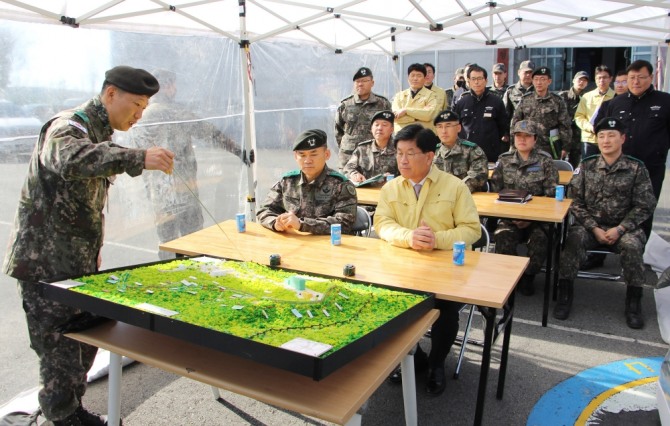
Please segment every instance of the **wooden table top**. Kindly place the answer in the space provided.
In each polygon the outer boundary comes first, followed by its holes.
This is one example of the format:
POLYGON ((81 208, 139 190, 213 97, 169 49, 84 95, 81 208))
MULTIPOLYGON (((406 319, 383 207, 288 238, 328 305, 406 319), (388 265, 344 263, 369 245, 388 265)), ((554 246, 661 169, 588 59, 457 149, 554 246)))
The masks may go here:
MULTIPOLYGON (((558 171, 559 175, 559 184, 562 185, 568 185, 573 175, 573 171, 564 170, 560 170, 558 171)), ((492 176, 493 170, 489 169, 488 175, 489 179, 492 176)))
POLYGON ((254 222, 247 222, 247 232, 238 234, 234 220, 229 220, 183 237, 160 245, 162 250, 188 255, 202 254, 226 258, 251 261, 267 265, 271 254, 281 254, 281 266, 293 270, 342 278, 345 264, 354 264, 356 272, 352 279, 363 282, 435 293, 436 298, 495 308, 503 307, 528 263, 528 258, 470 251, 466 251, 465 266, 453 265, 451 250, 419 251, 395 247, 379 239, 343 235, 340 247, 331 245, 329 236, 314 235, 291 232, 281 233, 268 230, 254 222))

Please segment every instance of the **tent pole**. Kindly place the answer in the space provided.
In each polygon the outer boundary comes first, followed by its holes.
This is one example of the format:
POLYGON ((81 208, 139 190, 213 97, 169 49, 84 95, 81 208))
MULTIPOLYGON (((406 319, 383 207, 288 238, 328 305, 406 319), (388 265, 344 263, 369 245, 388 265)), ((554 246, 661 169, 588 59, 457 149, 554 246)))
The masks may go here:
POLYGON ((670 93, 670 38, 666 42, 666 54, 665 59, 663 87, 663 91, 670 93))
POLYGON ((249 206, 249 213, 248 217, 251 221, 255 221, 256 213, 256 202, 255 191, 257 186, 256 159, 256 145, 254 111, 254 101, 252 87, 252 69, 250 48, 250 44, 246 28, 246 0, 238 0, 240 23, 240 59, 241 75, 243 84, 244 100, 244 144, 245 156, 248 156, 249 162, 247 169, 247 193, 246 200, 249 206))

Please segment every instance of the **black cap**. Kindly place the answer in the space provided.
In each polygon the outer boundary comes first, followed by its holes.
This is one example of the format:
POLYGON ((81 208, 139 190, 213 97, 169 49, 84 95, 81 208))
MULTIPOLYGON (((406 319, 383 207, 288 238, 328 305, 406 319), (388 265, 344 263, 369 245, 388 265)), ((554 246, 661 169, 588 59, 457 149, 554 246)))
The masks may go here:
POLYGON ((605 117, 596 124, 595 129, 596 134, 603 130, 616 130, 621 133, 625 133, 626 128, 623 122, 618 119, 614 117, 605 117))
POLYGON ((451 122, 455 121, 460 123, 460 118, 459 114, 451 110, 446 110, 441 112, 435 117, 434 121, 434 125, 435 125, 441 122, 451 122))
POLYGON ((551 78, 551 71, 548 67, 544 66, 542 66, 535 69, 534 70, 532 74, 532 78, 538 75, 545 76, 549 78, 551 78))
POLYGON ((127 66, 118 66, 108 70, 105 74, 105 82, 113 85, 127 92, 139 95, 145 95, 150 97, 157 93, 160 87, 156 78, 146 70, 134 68, 127 66))
POLYGON ((371 120, 371 125, 377 120, 384 120, 389 122, 394 125, 394 114, 392 111, 386 110, 382 110, 384 111, 379 111, 373 115, 372 119, 371 120))
POLYGON ((373 76, 372 72, 369 68, 365 67, 360 67, 354 75, 353 77, 353 81, 354 81, 360 78, 367 77, 368 77, 372 78, 373 76))
POLYGON ((317 148, 326 145, 327 141, 327 136, 325 132, 316 128, 311 130, 307 130, 303 132, 295 139, 293 147, 293 151, 300 150, 309 150, 317 148))

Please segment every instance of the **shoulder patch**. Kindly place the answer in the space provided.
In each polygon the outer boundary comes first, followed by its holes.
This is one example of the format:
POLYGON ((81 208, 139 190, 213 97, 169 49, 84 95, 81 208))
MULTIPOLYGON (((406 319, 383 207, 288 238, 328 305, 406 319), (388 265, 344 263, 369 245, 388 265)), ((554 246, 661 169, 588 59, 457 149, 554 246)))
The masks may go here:
POLYGON ((346 185, 347 190, 349 194, 350 195, 356 197, 357 197, 357 193, 355 188, 353 184, 349 184, 351 185, 346 185))
POLYGON ((288 172, 281 176, 284 177, 290 177, 299 176, 301 173, 299 169, 297 169, 288 172))
POLYGON ((340 173, 336 171, 332 170, 331 169, 328 173, 329 176, 334 176, 339 178, 344 181, 347 181, 348 179, 347 177, 340 173))
POLYGON ((462 145, 464 145, 473 148, 477 147, 479 146, 475 143, 467 140, 461 140, 462 145))
POLYGON ((71 126, 75 127, 81 131, 85 134, 88 134, 88 132, 86 128, 81 124, 73 120, 68 120, 68 124, 71 126))
POLYGON ((624 156, 629 159, 640 163, 644 165, 644 162, 641 160, 633 156, 627 155, 624 156))

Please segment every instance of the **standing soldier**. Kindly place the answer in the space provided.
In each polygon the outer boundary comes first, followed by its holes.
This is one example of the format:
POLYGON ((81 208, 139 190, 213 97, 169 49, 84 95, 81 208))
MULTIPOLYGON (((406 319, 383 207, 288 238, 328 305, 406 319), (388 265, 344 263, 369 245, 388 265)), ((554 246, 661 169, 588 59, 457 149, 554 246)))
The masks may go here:
POLYGON ((588 84, 589 80, 588 74, 584 71, 578 71, 573 78, 573 85, 569 90, 560 92, 559 96, 565 101, 569 116, 572 118, 572 139, 571 148, 568 154, 568 158, 573 168, 577 168, 581 159, 581 130, 577 124, 575 114, 577 112, 584 90, 588 84))
MULTIPOLYGON (((558 182, 558 172, 549 154, 536 148, 537 135, 536 124, 529 121, 518 121, 513 128, 515 150, 501 154, 491 177, 491 182, 494 192, 499 192, 504 189, 514 189, 527 190, 530 194, 538 196, 554 196, 556 186, 558 182)), ((527 244, 530 261, 528 266, 518 285, 519 292, 524 295, 529 296, 534 294, 533 280, 547 258, 547 234, 552 231, 547 225, 528 221, 501 219, 495 232, 496 252, 509 255, 517 255, 517 245, 523 242, 527 244)))
POLYGON ((622 147, 626 139, 624 123, 613 117, 606 117, 595 126, 600 154, 585 158, 570 181, 570 193, 573 199, 570 211, 576 222, 570 227, 561 257, 559 273, 558 301, 553 313, 554 317, 560 320, 568 319, 573 299, 573 287, 580 265, 586 258, 586 250, 601 246, 605 246, 621 255, 621 264, 627 288, 625 307, 626 324, 631 328, 638 329, 644 326, 640 303, 643 291, 644 275, 643 251, 647 240, 641 225, 652 215, 656 203, 647 169, 641 161, 622 154, 622 147))
POLYGON ((503 99, 508 117, 512 118, 515 110, 521 99, 526 94, 534 90, 532 82, 532 75, 535 65, 532 61, 526 60, 519 65, 518 73, 519 80, 516 84, 509 86, 503 97, 503 99))
POLYGON ((339 169, 342 170, 359 142, 371 139, 370 122, 373 115, 378 111, 391 109, 391 104, 387 98, 372 92, 374 81, 372 71, 366 67, 362 67, 353 75, 354 87, 354 94, 342 100, 336 114, 335 123, 336 142, 339 148, 339 169))
POLYGON ((546 151, 555 159, 562 159, 571 147, 572 139, 571 125, 572 119, 568 113, 566 104, 559 96, 548 91, 552 81, 549 67, 542 66, 533 71, 532 79, 535 90, 524 95, 514 112, 511 124, 512 128, 518 122, 524 120, 531 120, 537 127, 537 148, 546 151))
POLYGON ((501 63, 497 63, 492 67, 493 83, 489 88, 491 93, 503 99, 506 92, 509 86, 507 83, 507 73, 506 69, 505 64, 501 63))

